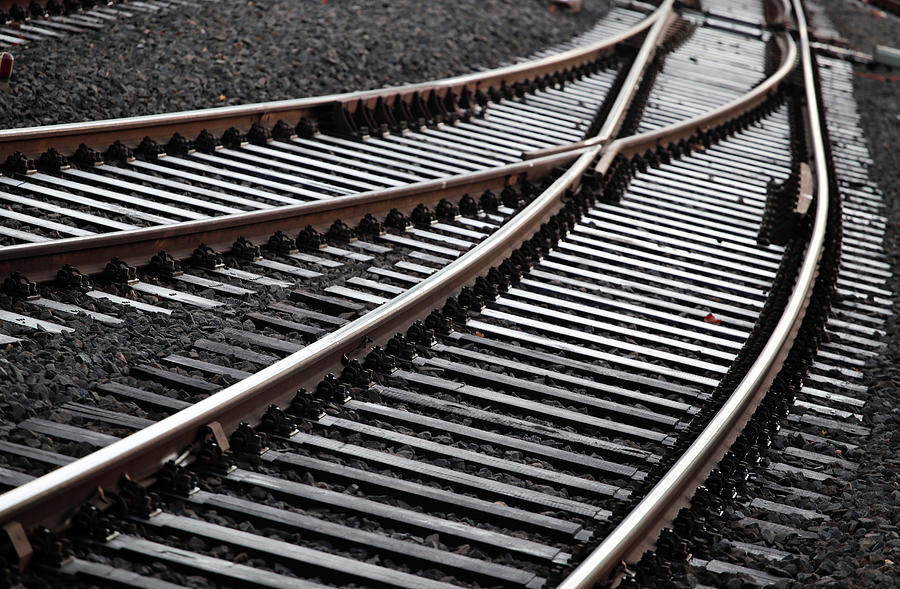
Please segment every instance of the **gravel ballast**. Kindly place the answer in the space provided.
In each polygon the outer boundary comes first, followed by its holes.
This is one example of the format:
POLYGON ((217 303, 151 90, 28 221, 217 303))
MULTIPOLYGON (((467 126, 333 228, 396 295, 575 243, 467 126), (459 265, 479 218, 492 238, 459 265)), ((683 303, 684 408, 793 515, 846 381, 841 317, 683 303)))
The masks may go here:
MULTIPOLYGON (((869 390, 863 412, 866 426, 871 427, 872 433, 862 447, 856 477, 841 494, 841 514, 822 536, 821 549, 812 560, 819 586, 850 587, 896 587, 900 580, 900 473, 900 409, 897 404, 900 379, 900 344, 898 340, 898 322, 896 310, 884 327, 886 346, 864 371, 869 390)), ((856 66, 853 83, 862 125, 874 163, 869 169, 870 177, 884 193, 886 222, 885 259, 893 265, 893 276, 884 287, 894 292, 895 307, 900 287, 900 236, 897 225, 900 221, 900 175, 897 152, 900 147, 900 84, 869 76, 896 76, 899 71, 881 66, 871 68, 856 66)), ((819 1, 839 32, 848 39, 851 49, 871 53, 875 44, 894 46, 900 45, 900 18, 857 1, 845 0, 819 1)))
POLYGON ((589 29, 607 10, 606 1, 590 0, 580 13, 551 9, 547 0, 470 0, 363 2, 356 0, 327 0, 299 3, 289 0, 224 0, 175 9, 155 16, 138 15, 113 22, 108 29, 33 44, 15 51, 16 66, 12 82, 13 94, 0 93, 0 129, 133 116, 312 96, 420 82, 498 66, 563 41, 589 29))

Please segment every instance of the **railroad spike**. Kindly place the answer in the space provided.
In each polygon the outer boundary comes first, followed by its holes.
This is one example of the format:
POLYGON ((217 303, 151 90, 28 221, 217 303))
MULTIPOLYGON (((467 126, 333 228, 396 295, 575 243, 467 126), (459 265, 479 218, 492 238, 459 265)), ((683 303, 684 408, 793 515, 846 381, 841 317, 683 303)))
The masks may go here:
POLYGON ((30 536, 30 541, 34 551, 33 560, 38 562, 45 566, 58 567, 71 559, 71 549, 68 540, 60 538, 46 527, 40 526, 33 531, 30 536))
POLYGON ((155 141, 148 136, 145 136, 135 150, 135 153, 144 160, 149 162, 153 162, 160 158, 163 158, 167 155, 166 150, 155 141))
POLYGON ((170 278, 181 275, 184 273, 179 262, 172 257, 168 252, 162 250, 152 256, 146 270, 149 275, 159 278, 170 278))
POLYGON ((192 143, 194 149, 202 153, 211 154, 218 150, 222 149, 222 144, 212 133, 205 129, 203 129, 194 140, 192 143))
POLYGON ((406 341, 410 343, 428 348, 433 346, 436 342, 434 335, 434 331, 426 326, 421 320, 417 320, 409 327, 405 336, 406 341))
POLYGON ((106 152, 102 153, 105 163, 124 164, 135 160, 134 154, 131 149, 117 139, 115 142, 110 145, 106 152))
MULTIPOLYGON (((251 127, 246 136, 247 141, 251 144, 261 146, 265 146, 273 141, 274 132, 262 125, 254 123, 251 127)), ((283 127, 277 132, 285 139, 290 139, 293 133, 289 126, 280 120, 276 124, 277 129, 279 124, 283 127), (287 133, 287 137, 284 137, 285 130, 287 133)))
POLYGON ((256 427, 260 432, 264 432, 270 435, 276 435, 282 437, 289 437, 299 431, 296 423, 289 417, 285 411, 275 404, 270 404, 266 411, 260 419, 260 424, 256 427))
POLYGON ((34 300, 40 298, 40 294, 38 290, 37 284, 29 279, 23 274, 19 272, 15 272, 5 279, 2 285, 2 292, 14 298, 25 300, 34 300))
POLYGON ((405 334, 398 332, 387 341, 385 349, 388 355, 408 361, 413 359, 417 356, 414 342, 410 342, 405 334))
POLYGON ((383 224, 379 220, 369 213, 366 213, 364 217, 360 221, 357 227, 357 233, 364 235, 369 235, 377 237, 386 233, 383 224))
POLYGON ((323 401, 313 393, 302 387, 294 396, 288 409, 288 413, 296 416, 313 420, 317 420, 325 415, 323 401))
MULTIPOLYGON (((271 130, 270 137, 276 141, 288 141, 298 136, 294 128, 293 128, 283 120, 279 119, 271 130)), ((255 140, 251 139, 251 143, 255 140)))
POLYGON ((0 169, 5 175, 13 177, 17 175, 28 175, 36 173, 35 163, 20 152, 15 152, 8 156, 0 169))
POLYGON ((134 516, 144 518, 148 518, 161 511, 156 505, 156 497, 149 492, 144 486, 132 479, 126 474, 121 479, 114 493, 107 493, 112 499, 111 509, 121 517, 134 516))
POLYGON ((395 357, 387 352, 379 346, 375 346, 365 358, 363 367, 375 373, 384 374, 391 374, 397 370, 395 357))
POLYGON ((327 233, 327 238, 333 241, 347 243, 352 243, 357 241, 358 237, 355 231, 342 221, 339 219, 333 222, 327 233))
POLYGON ((459 210, 460 214, 471 217, 474 217, 478 215, 480 211, 477 201, 470 195, 467 193, 460 198, 459 205, 459 210))
POLYGON ((185 497, 195 494, 199 489, 197 476, 189 470, 170 461, 163 466, 158 475, 155 486, 160 489, 166 492, 185 497))
POLYGON ((217 475, 224 475, 233 471, 236 467, 230 458, 218 443, 212 439, 206 439, 201 445, 191 466, 196 470, 205 471, 217 475))
POLYGON ((239 149, 249 144, 245 135, 243 135, 237 127, 232 126, 224 132, 221 138, 221 142, 222 146, 232 149, 239 149))
POLYGON ((268 437, 265 433, 257 432, 248 422, 241 422, 229 438, 230 447, 232 452, 237 455, 243 457, 254 457, 257 459, 268 450, 268 437))
POLYGON ((205 244, 201 244, 193 252, 191 260, 191 265, 195 267, 211 270, 219 269, 224 267, 224 262, 222 256, 217 252, 205 244))
POLYGON ((92 289, 92 284, 90 278, 75 267, 69 264, 65 264, 58 272, 56 278, 56 283, 64 288, 85 291, 92 289))
POLYGON ((231 255, 240 260, 249 261, 256 261, 262 259, 262 255, 260 247, 254 244, 241 235, 233 244, 231 250, 231 255))
POLYGON ((119 258, 115 257, 106 265, 103 275, 105 280, 112 283, 127 284, 131 284, 138 281, 137 274, 137 269, 119 258))

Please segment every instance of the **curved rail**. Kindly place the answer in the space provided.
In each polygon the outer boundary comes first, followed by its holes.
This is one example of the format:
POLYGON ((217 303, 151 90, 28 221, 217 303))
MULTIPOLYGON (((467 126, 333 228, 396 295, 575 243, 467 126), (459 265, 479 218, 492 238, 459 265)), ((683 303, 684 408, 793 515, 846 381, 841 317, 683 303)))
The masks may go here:
POLYGON ((782 83, 795 67, 799 51, 796 44, 788 35, 777 38, 782 50, 783 59, 777 71, 769 78, 746 94, 707 113, 681 121, 667 127, 618 139, 609 144, 596 168, 597 173, 604 173, 614 157, 618 155, 629 157, 667 143, 684 139, 722 124, 733 118, 737 113, 749 110, 760 104, 776 92, 782 83))
POLYGON ((816 211, 812 235, 803 259, 793 292, 778 323, 760 355, 729 399, 681 458, 627 517, 559 587, 563 589, 586 589, 598 583, 613 581, 611 577, 621 562, 635 558, 652 545, 657 534, 666 522, 671 521, 682 506, 686 505, 694 491, 722 457, 767 391, 788 353, 804 316, 817 274, 819 261, 823 249, 828 211, 829 180, 820 120, 805 17, 799 0, 793 0, 794 12, 799 32, 802 63, 812 150, 816 174, 816 211))
POLYGON ((422 203, 430 205, 444 198, 457 198, 464 193, 500 189, 515 178, 541 176, 558 166, 569 164, 581 154, 581 150, 451 177, 331 199, 213 218, 84 237, 69 238, 40 243, 15 245, 0 248, 0 276, 6 276, 15 271, 26 272, 32 281, 45 282, 53 280, 59 268, 66 264, 74 265, 87 275, 101 272, 109 259, 116 256, 133 265, 141 265, 162 248, 177 259, 190 257, 195 247, 202 242, 216 250, 229 249, 238 236, 254 241, 265 240, 278 229, 285 230, 286 225, 326 227, 337 218, 350 219, 362 217, 366 213, 384 216, 391 208, 407 209, 422 203))
MULTIPOLYGON (((609 155, 610 160, 617 154, 628 156, 654 148, 664 142, 676 141, 719 125, 733 117, 734 113, 752 108, 761 103, 774 93, 787 75, 794 67, 797 56, 797 46, 787 35, 778 36, 777 40, 782 50, 782 63, 774 74, 746 94, 707 113, 690 118, 660 129, 630 136, 608 143, 615 135, 614 129, 604 129, 596 136, 574 144, 533 151, 525 154, 526 159, 539 159, 569 149, 577 149, 599 145, 606 145, 605 153, 609 155)), ((598 172, 606 169, 598 166, 598 172)))
MULTIPOLYGON (((396 298, 286 358, 192 406, 120 441, 0 496, 0 525, 18 522, 22 527, 29 528, 39 523, 52 527, 62 524, 66 515, 61 508, 80 503, 101 487, 112 488, 124 473, 139 481, 151 476, 166 462, 182 455, 195 441, 205 426, 216 423, 229 432, 242 421, 256 421, 270 403, 287 404, 299 388, 339 368, 341 356, 350 356, 371 344, 382 344, 395 333, 443 303, 447 297, 486 272, 532 235, 540 224, 562 207, 565 191, 576 185, 599 154, 600 146, 580 152, 571 167, 528 206, 484 241, 449 265, 396 298)), ((656 44, 661 37, 675 0, 664 0, 644 44, 656 44)), ((621 108, 617 115, 623 118, 627 109, 621 108)))
MULTIPOLYGON (((507 165, 492 169, 323 201, 163 226, 159 226, 87 237, 61 239, 50 242, 18 245, 0 248, 0 276, 26 269, 30 279, 39 282, 51 281, 63 264, 71 264, 88 274, 100 272, 111 257, 116 256, 138 266, 162 248, 177 258, 189 258, 195 247, 201 242, 215 249, 228 249, 237 238, 264 239, 288 223, 296 225, 327 225, 337 218, 353 218, 367 213, 378 214, 387 212, 392 208, 412 207, 421 202, 429 204, 445 197, 459 197, 462 193, 501 188, 512 178, 542 175, 557 166, 570 164, 589 147, 577 144, 550 156, 507 165)), ((655 48, 655 43, 644 43, 636 56, 623 88, 633 88, 619 94, 599 135, 604 142, 616 132, 655 48)), ((663 2, 655 12, 634 29, 653 24, 649 36, 659 36, 673 17, 670 2, 663 2)), ((214 112, 252 110, 267 107, 263 104, 153 117, 139 117, 135 119, 175 120, 198 113, 211 116, 214 112)), ((449 88, 483 79, 492 71, 449 79, 439 82, 449 88)), ((45 129, 53 135, 54 126, 34 129, 0 131, 0 151, 5 137, 21 132, 27 135, 45 129)), ((333 104, 336 96, 287 102, 333 104)), ((105 123, 86 123, 77 125, 61 125, 54 128, 94 128, 105 123)), ((378 94, 396 89, 352 94, 354 102, 363 94, 378 94)), ((503 70, 528 71, 525 63, 503 70)), ((534 63, 560 63, 555 56, 534 63)), ((133 119, 107 122, 113 125, 124 125, 133 119)), ((581 48, 563 54, 583 55, 581 48)), ((612 42, 608 39, 598 43, 604 46, 612 42)), ((592 54, 598 50, 595 44, 588 52, 592 54)))
MULTIPOLYGON (((571 167, 522 212, 483 242, 437 273, 381 307, 315 342, 296 353, 188 408, 97 452, 0 496, 0 524, 30 527, 39 523, 53 527, 62 523, 66 515, 60 508, 79 503, 100 488, 113 488, 124 472, 139 480, 152 476, 165 461, 182 457, 206 425, 217 424, 228 432, 241 421, 255 421, 270 403, 286 404, 300 387, 339 367, 341 356, 354 356, 371 344, 380 344, 414 320, 424 316, 462 286, 484 273, 531 235, 537 226, 561 207, 566 190, 577 185, 581 175, 593 165, 604 147, 596 145, 582 151, 569 153, 566 157, 577 157, 571 167)), ((647 41, 663 31, 665 22, 657 22, 647 41)), ((659 10, 670 13, 673 1, 666 0, 659 10)), ((778 71, 783 75, 789 68, 783 67, 778 71)))
POLYGON ((644 20, 625 31, 581 48, 572 49, 552 56, 482 72, 472 73, 434 81, 388 88, 297 99, 197 110, 170 114, 152 115, 109 120, 5 130, 0 130, 0 160, 17 151, 34 158, 52 146, 63 153, 73 152, 82 142, 93 148, 103 149, 116 140, 135 146, 147 135, 156 140, 166 140, 175 132, 192 137, 205 129, 217 135, 232 127, 247 129, 254 124, 274 124, 280 117, 296 121, 304 117, 317 117, 330 114, 337 104, 349 109, 364 107, 374 108, 380 101, 410 99, 417 94, 426 98, 433 90, 442 99, 452 92, 458 97, 465 91, 473 92, 493 87, 510 86, 584 65, 610 53, 616 45, 642 34, 658 20, 663 12, 664 3, 644 20))

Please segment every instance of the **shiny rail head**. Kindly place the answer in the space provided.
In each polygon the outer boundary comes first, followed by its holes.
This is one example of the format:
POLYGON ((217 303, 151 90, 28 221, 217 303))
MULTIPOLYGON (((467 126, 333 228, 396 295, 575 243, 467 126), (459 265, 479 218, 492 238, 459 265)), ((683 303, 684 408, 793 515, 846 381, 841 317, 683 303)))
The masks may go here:
POLYGON ((393 335, 417 319, 427 316, 431 310, 505 258, 563 206, 563 198, 568 189, 575 187, 599 153, 596 148, 582 153, 566 172, 516 216, 489 237, 453 262, 394 299, 259 372, 202 400, 188 408, 70 464, 62 467, 0 496, 0 526, 16 522, 30 530, 37 525, 57 528, 65 526, 67 511, 92 496, 99 487, 113 490, 125 473, 137 481, 150 477, 168 461, 182 457, 197 441, 208 424, 216 423, 228 434, 244 421, 257 421, 271 403, 286 405, 300 388, 322 379, 328 372, 339 372, 345 355, 352 356, 360 347, 383 344, 393 335))
POLYGON ((813 58, 809 44, 806 20, 800 0, 793 0, 793 9, 798 28, 799 46, 807 104, 808 125, 811 130, 813 163, 816 171, 815 216, 812 234, 799 271, 794 289, 784 311, 763 350, 733 394, 685 453, 642 501, 585 560, 558 586, 562 589, 587 589, 599 583, 615 586, 622 577, 621 563, 634 561, 646 550, 652 547, 659 532, 689 500, 695 490, 725 453, 764 395, 784 361, 805 315, 806 308, 814 286, 824 245, 826 226, 828 221, 829 175, 824 146, 822 122, 819 117, 817 92, 813 71, 813 58))

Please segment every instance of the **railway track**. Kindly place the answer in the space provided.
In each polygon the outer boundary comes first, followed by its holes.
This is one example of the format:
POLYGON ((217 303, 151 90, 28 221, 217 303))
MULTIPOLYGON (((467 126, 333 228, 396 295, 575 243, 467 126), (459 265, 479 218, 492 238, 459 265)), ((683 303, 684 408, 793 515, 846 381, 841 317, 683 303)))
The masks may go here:
MULTIPOLYGON (((878 326, 847 321, 861 313, 887 314, 886 266, 874 253, 880 224, 872 197, 839 198, 860 174, 825 138, 825 119, 847 117, 837 61, 816 61, 809 48, 801 6, 707 5, 702 10, 623 3, 583 39, 557 53, 490 72, 386 91, 92 124, 0 132, 6 209, 1 318, 8 357, 0 365, 19 394, 38 398, 31 411, 7 412, 0 447, 0 503, 10 582, 167 587, 199 582, 215 586, 585 587, 622 579, 621 561, 638 562, 624 583, 647 585, 698 576, 711 584, 742 574, 763 585, 781 581, 764 563, 798 556, 734 537, 729 545, 760 557, 760 568, 741 567, 697 539, 731 496, 732 478, 753 467, 779 420, 820 426, 849 418, 858 399, 837 393, 855 373, 878 326), (66 375, 69 349, 78 349, 80 374, 66 375), (829 89, 823 106, 816 77, 829 89), (70 388, 56 395, 61 372, 70 388)), ((797 435, 766 468, 815 478, 808 436, 797 435)), ((736 499, 777 514, 780 503, 765 492, 736 499)))
MULTIPOLYGON (((153 0, 122 3, 80 2, 58 2, 54 0, 28 3, 14 0, 4 0, 0 5, 0 48, 13 48, 47 40, 59 39, 90 32, 101 31, 115 21, 132 17, 137 14, 160 14, 177 7, 190 6, 197 6, 199 2, 180 0, 153 0)), ((201 2, 218 0, 200 0, 201 2)))

